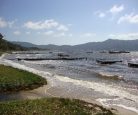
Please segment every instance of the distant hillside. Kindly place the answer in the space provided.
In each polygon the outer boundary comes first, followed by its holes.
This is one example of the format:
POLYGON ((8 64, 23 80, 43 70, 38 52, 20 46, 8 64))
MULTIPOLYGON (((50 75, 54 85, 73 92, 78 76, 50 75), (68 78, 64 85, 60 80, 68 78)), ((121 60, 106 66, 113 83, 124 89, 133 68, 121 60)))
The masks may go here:
POLYGON ((23 47, 29 48, 36 47, 42 49, 59 49, 63 47, 68 47, 66 49, 70 48, 70 46, 68 45, 64 45, 60 46, 51 44, 47 45, 38 45, 27 42, 23 42, 13 41, 11 43, 19 45, 23 47))
POLYGON ((75 49, 81 49, 79 48, 86 50, 92 49, 93 50, 127 50, 132 51, 137 50, 138 52, 138 39, 136 40, 120 40, 112 39, 108 39, 108 40, 101 42, 94 42, 78 45, 74 46, 75 49))
POLYGON ((27 49, 23 47, 15 44, 13 44, 3 39, 0 39, 0 51, 9 51, 13 50, 11 51, 20 50, 25 50, 27 49))
POLYGON ((13 42, 15 43, 25 47, 36 47, 45 49, 49 49, 64 50, 96 50, 94 51, 99 50, 123 50, 134 51, 138 51, 138 39, 136 40, 120 40, 112 39, 108 39, 108 40, 101 42, 91 42, 84 44, 76 45, 72 46, 68 45, 61 45, 63 46, 54 45, 50 44, 52 45, 37 45, 25 42, 13 42))
POLYGON ((37 45, 27 42, 20 42, 15 41, 11 42, 11 43, 19 45, 23 47, 29 48, 34 47, 39 47, 37 45))
POLYGON ((37 45, 27 42, 21 42, 13 41, 10 43, 14 44, 19 45, 23 47, 25 47, 29 49, 35 49, 39 50, 48 49, 55 49, 59 47, 60 46, 54 45, 37 45))

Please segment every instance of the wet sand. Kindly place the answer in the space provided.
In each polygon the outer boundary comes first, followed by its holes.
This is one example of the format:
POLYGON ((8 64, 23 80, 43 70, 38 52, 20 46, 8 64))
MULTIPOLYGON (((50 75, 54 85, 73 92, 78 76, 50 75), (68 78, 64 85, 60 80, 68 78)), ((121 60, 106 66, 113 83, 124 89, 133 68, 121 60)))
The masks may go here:
POLYGON ((138 115, 138 113, 125 109, 121 107, 113 106, 112 107, 117 110, 116 113, 118 115, 138 115))

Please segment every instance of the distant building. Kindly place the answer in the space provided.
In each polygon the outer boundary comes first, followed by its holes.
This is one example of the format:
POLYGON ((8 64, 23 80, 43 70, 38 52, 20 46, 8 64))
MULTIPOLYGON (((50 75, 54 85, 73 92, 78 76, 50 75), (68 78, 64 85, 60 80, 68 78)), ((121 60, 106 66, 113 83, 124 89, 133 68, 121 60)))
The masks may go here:
POLYGON ((0 32, 0 41, 3 37, 3 36, 0 32))

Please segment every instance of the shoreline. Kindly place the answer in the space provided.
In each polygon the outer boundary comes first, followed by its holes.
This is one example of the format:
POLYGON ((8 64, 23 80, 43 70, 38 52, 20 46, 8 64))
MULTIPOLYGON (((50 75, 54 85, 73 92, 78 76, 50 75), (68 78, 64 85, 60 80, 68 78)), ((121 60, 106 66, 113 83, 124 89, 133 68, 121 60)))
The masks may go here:
MULTIPOLYGON (((64 92, 62 92, 62 89, 59 89, 55 87, 52 87, 45 89, 47 87, 45 84, 45 86, 29 91, 22 91, 18 93, 19 92, 12 94, 8 94, 11 96, 9 97, 8 95, 8 98, 10 98, 10 100, 20 100, 33 99, 40 99, 46 97, 44 98, 49 98, 53 97, 58 98, 62 98, 77 99, 90 103, 100 105, 98 106, 103 106, 105 108, 110 110, 114 113, 118 115, 137 115, 137 113, 133 111, 126 109, 122 107, 116 106, 112 106, 108 107, 103 105, 98 101, 94 99, 88 99, 84 98, 76 97, 75 96, 70 94, 71 95, 64 95, 64 92)), ((9 101, 9 100, 5 100, 5 101, 9 101)))
MULTIPOLYGON (((114 106, 112 106, 109 108, 103 105, 92 97, 92 99, 81 98, 79 95, 77 96, 72 93, 71 92, 69 96, 69 94, 65 94, 63 89, 63 92, 61 87, 61 90, 60 87, 54 87, 51 82, 50 79, 49 80, 47 79, 48 83, 47 85, 30 91, 24 91, 18 92, 20 93, 16 96, 21 96, 22 99, 32 99, 46 97, 57 97, 61 98, 61 97, 65 98, 69 98, 73 99, 72 98, 83 100, 90 103, 95 103, 99 105, 109 109, 113 108, 117 109, 118 112, 117 113, 118 115, 122 115, 127 113, 127 115, 136 115, 138 114, 130 110, 126 109, 122 107, 114 106)), ((41 71, 38 72, 38 70, 34 71, 35 69, 21 65, 17 63, 13 64, 9 62, 13 62, 9 60, 6 62, 2 61, 3 64, 7 65, 21 69, 34 73, 38 75, 40 75, 45 78, 48 78, 46 77, 50 78, 52 75, 52 74, 48 72, 47 71, 45 75, 41 73, 41 71)), ((1 59, 2 59, 2 56, 3 58, 5 54, 3 54, 0 58, 1 59)), ((1 60, 0 59, 0 61, 1 64, 1 60)))

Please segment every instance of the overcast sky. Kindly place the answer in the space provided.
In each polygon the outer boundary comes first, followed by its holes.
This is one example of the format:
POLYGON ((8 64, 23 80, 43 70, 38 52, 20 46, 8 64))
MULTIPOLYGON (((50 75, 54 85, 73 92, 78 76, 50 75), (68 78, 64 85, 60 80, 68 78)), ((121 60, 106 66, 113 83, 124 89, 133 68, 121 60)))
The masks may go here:
POLYGON ((56 44, 60 45, 67 44, 73 45, 76 44, 80 44, 88 42, 99 41, 103 41, 109 38, 116 39, 138 39, 138 0, 0 0, 0 33, 4 34, 6 39, 12 41, 24 41, 33 43, 38 44, 56 44))

